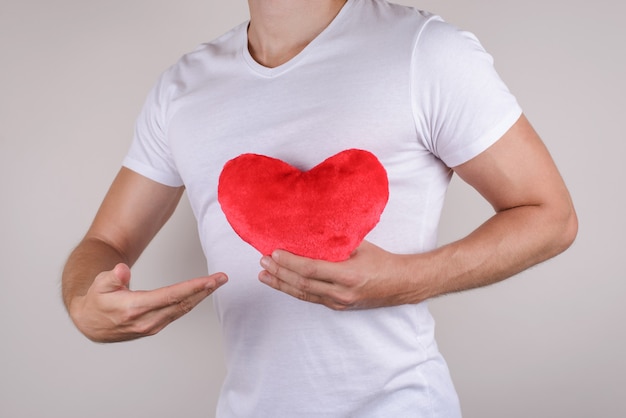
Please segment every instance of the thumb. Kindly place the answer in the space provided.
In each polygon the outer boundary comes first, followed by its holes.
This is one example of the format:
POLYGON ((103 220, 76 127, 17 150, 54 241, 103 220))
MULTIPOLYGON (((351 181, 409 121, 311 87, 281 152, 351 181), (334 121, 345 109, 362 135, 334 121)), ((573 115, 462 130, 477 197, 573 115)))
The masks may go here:
POLYGON ((118 281, 121 287, 128 288, 130 282, 131 276, 131 272, 129 266, 124 263, 118 263, 112 271, 118 281))
POLYGON ((130 268, 125 263, 119 263, 110 271, 100 273, 96 278, 98 292, 103 293, 107 293, 122 290, 128 290, 131 276, 130 268))

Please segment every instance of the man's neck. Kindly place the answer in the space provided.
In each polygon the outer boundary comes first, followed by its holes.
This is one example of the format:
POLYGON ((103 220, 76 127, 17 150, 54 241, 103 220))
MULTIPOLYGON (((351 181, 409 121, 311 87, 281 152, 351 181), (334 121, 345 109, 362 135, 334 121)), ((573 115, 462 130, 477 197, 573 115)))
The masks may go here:
POLYGON ((268 67, 275 67, 288 61, 301 51, 328 26, 345 4, 346 0, 249 0, 250 16, 250 25, 248 29, 248 47, 251 54, 257 62, 268 67))

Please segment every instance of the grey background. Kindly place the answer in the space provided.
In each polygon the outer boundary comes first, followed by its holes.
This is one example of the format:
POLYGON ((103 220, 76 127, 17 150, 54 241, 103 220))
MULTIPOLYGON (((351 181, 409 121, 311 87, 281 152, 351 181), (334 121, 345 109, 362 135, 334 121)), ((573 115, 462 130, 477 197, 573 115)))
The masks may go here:
MULTIPOLYGON (((135 0, 101 2, 70 0, 0 0, 0 307, 0 417, 211 417, 224 371, 220 338, 210 300, 156 336, 125 344, 95 345, 79 335, 67 318, 59 298, 59 277, 65 258, 87 228, 128 147, 135 118, 148 91, 160 73, 182 54, 248 18, 245 1, 135 0)), ((626 64, 623 2, 600 0, 594 2, 537 0, 403 1, 408 4, 442 14, 448 21, 476 33, 495 58, 496 66, 552 152, 573 194, 581 222, 578 240, 567 253, 494 287, 439 298, 430 304, 437 320, 440 347, 448 359, 467 418, 588 417, 616 418, 626 416, 626 363, 624 241, 624 188, 626 64)), ((189 207, 185 201, 134 269, 134 288, 153 288, 203 274, 205 269, 189 207)), ((441 242, 459 238, 490 215, 490 208, 470 189, 454 180, 441 227, 441 242)))

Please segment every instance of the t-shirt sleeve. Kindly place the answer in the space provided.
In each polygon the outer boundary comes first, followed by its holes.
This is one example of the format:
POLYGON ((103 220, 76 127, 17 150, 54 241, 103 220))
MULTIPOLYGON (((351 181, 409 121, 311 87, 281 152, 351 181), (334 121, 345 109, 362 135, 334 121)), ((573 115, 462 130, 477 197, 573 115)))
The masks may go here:
POLYGON ((167 73, 164 73, 150 92, 136 121, 134 137, 129 150, 123 161, 123 166, 157 182, 174 187, 183 186, 183 181, 180 176, 170 150, 167 135, 168 105, 169 101, 168 92, 167 73))
POLYGON ((457 166, 475 157, 497 141, 519 119, 522 111, 518 103, 494 69, 493 60, 473 34, 458 29, 434 17, 423 28, 416 43, 413 57, 412 94, 416 126, 420 139, 428 149, 449 167, 457 166))

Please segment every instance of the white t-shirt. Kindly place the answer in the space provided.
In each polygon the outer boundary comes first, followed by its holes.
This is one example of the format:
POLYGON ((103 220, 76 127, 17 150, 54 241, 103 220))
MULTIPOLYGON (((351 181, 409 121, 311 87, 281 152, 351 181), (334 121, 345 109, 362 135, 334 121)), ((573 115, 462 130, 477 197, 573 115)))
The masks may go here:
POLYGON ((474 157, 498 140, 522 114, 518 104, 494 70, 492 60, 473 35, 462 31, 425 12, 379 0, 349 0, 332 23, 295 58, 276 68, 264 68, 251 57, 247 48, 247 22, 185 56, 164 73, 149 96, 137 123, 135 138, 123 165, 145 176, 170 186, 185 185, 198 225, 199 233, 210 272, 225 271, 231 280, 213 295, 223 333, 228 371, 218 405, 217 417, 460 417, 458 401, 449 373, 434 340, 434 323, 425 303, 359 311, 340 312, 295 299, 258 282, 260 254, 239 238, 227 222, 217 200, 218 177, 225 162, 243 153, 256 153, 281 159, 305 171, 344 149, 356 148, 368 150, 377 156, 389 174, 390 197, 380 221, 366 239, 387 250, 398 253, 416 253, 431 250, 436 246, 437 226, 452 168, 474 157))

